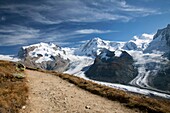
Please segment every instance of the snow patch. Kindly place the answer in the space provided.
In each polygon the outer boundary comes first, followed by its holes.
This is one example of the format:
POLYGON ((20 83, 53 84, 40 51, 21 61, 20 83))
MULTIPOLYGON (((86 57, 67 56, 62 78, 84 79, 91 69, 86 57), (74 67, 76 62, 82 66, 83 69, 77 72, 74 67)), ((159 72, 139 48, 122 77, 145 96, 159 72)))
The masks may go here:
POLYGON ((110 57, 107 56, 107 53, 103 53, 99 56, 101 56, 101 59, 106 59, 106 60, 110 58, 110 57))
POLYGON ((120 57, 122 53, 122 51, 117 50, 114 52, 116 57, 120 57))

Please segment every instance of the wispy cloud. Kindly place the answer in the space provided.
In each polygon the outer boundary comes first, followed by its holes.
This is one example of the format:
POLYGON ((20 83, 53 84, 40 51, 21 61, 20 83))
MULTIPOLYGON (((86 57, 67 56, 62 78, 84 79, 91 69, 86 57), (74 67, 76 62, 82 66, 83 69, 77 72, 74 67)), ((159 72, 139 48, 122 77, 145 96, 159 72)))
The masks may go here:
POLYGON ((121 12, 126 13, 130 16, 134 18, 135 17, 146 16, 156 14, 162 14, 160 13, 162 12, 157 9, 148 8, 136 6, 130 5, 126 3, 128 2, 124 1, 121 1, 119 4, 118 10, 123 11, 121 12))
POLYGON ((6 46, 13 45, 24 44, 28 42, 30 40, 32 40, 38 38, 39 34, 39 30, 38 30, 31 28, 26 27, 17 25, 12 25, 10 26, 4 26, 0 27, 0 46, 6 46))
POLYGON ((114 31, 109 30, 105 30, 91 29, 81 29, 83 30, 79 30, 75 31, 75 33, 82 34, 95 34, 93 33, 97 34, 101 34, 105 33, 116 32, 114 31))
POLYGON ((98 0, 100 1, 94 0, 76 0, 72 1, 68 0, 43 0, 40 5, 38 5, 33 2, 28 4, 24 4, 24 2, 19 4, 0 5, 0 9, 4 11, 8 11, 19 14, 20 15, 28 17, 37 22, 43 23, 46 24, 56 24, 64 22, 89 22, 106 21, 110 20, 112 21, 116 20, 123 21, 128 21, 135 17, 144 16, 155 14, 157 14, 159 11, 155 9, 147 8, 138 6, 134 6, 129 4, 124 0, 98 0))

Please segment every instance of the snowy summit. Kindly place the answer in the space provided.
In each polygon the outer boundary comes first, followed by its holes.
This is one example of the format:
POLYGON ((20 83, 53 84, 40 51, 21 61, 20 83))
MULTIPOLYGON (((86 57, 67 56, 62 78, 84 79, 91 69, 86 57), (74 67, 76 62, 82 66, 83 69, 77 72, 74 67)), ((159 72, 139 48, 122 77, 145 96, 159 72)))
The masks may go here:
POLYGON ((79 48, 76 52, 76 54, 81 55, 85 55, 93 57, 95 57, 100 54, 103 49, 108 49, 113 51, 119 49, 121 49, 123 46, 125 42, 119 42, 109 41, 103 40, 100 38, 95 38, 91 39, 90 41, 88 41, 79 48))
POLYGON ((59 47, 52 43, 42 43, 42 42, 38 44, 34 44, 29 46, 24 46, 23 49, 25 49, 35 47, 32 51, 29 52, 29 56, 32 57, 40 57, 37 61, 36 59, 36 63, 40 63, 44 61, 52 61, 54 60, 52 56, 59 56, 64 59, 68 59, 66 53, 66 52, 59 47))

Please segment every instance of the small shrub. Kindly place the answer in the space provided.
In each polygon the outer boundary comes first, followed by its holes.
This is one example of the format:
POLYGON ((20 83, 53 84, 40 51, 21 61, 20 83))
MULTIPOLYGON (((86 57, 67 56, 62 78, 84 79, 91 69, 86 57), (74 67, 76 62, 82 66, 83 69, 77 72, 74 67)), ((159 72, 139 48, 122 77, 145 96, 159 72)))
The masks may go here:
POLYGON ((18 63, 16 67, 17 70, 20 71, 25 71, 26 67, 22 64, 20 63, 18 63))

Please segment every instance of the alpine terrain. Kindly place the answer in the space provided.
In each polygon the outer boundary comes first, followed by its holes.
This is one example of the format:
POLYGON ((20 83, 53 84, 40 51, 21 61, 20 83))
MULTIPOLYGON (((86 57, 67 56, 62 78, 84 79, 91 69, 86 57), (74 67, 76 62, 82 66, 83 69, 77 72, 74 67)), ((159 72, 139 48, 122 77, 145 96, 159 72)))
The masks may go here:
POLYGON ((99 37, 88 40, 78 48, 64 48, 59 46, 52 43, 40 43, 22 47, 19 51, 18 54, 19 61, 28 67, 33 67, 31 68, 38 69, 53 70, 57 72, 62 72, 74 75, 97 83, 106 85, 115 88, 125 90, 132 92, 139 93, 147 95, 152 95, 170 98, 169 92, 170 90, 170 71, 169 73, 170 67, 170 25, 166 26, 168 27, 158 30, 155 35, 151 34, 143 34, 141 37, 135 36, 128 42, 121 42, 109 41, 103 40, 99 37))

